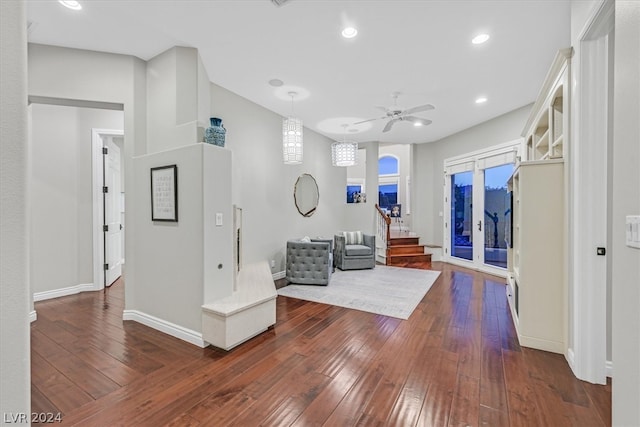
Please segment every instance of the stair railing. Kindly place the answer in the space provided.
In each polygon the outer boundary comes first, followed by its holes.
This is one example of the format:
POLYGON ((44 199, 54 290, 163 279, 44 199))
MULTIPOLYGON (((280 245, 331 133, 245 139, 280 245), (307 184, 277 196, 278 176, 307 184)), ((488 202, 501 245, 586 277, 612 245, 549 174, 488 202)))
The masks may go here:
POLYGON ((391 218, 375 203, 375 207, 377 211, 376 220, 376 233, 377 237, 381 242, 386 254, 386 249, 390 241, 390 230, 391 218))

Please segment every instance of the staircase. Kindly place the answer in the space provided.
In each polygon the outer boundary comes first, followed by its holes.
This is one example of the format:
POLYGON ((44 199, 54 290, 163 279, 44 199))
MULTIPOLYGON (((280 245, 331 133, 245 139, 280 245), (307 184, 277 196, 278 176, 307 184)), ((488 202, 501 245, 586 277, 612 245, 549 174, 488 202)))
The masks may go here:
POLYGON ((376 239, 377 251, 376 260, 385 264, 394 266, 424 269, 431 269, 431 253, 425 253, 425 245, 419 244, 419 237, 413 233, 399 229, 392 228, 390 217, 383 212, 376 203, 375 207, 377 211, 376 232, 376 239))
POLYGON ((431 269, 431 254, 425 253, 425 245, 419 244, 419 237, 409 235, 405 232, 396 233, 392 232, 388 242, 386 258, 386 265, 402 267, 431 269))

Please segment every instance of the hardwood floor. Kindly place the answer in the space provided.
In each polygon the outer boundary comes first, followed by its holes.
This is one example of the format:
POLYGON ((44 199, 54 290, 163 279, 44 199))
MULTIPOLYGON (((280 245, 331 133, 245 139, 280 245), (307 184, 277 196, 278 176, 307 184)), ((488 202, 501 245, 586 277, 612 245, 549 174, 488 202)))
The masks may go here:
POLYGON ((228 425, 325 426, 603 426, 611 424, 611 386, 598 386, 575 380, 563 356, 519 347, 500 279, 445 264, 432 263, 442 274, 407 321, 326 305, 282 297, 277 298, 277 323, 272 329, 229 352, 209 348, 201 349, 134 322, 122 322, 124 285, 119 281, 106 292, 87 293, 36 303, 38 320, 32 324, 32 412, 62 412, 62 425, 103 426, 224 426, 228 425))

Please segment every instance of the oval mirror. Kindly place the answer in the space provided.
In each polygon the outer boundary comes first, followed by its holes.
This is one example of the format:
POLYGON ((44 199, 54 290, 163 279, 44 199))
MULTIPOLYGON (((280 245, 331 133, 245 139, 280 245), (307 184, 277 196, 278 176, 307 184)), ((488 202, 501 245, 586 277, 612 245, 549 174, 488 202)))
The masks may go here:
POLYGON ((317 207, 319 199, 319 190, 316 181, 312 175, 306 173, 299 176, 294 187, 294 198, 295 204, 300 214, 306 217, 312 216, 317 207))

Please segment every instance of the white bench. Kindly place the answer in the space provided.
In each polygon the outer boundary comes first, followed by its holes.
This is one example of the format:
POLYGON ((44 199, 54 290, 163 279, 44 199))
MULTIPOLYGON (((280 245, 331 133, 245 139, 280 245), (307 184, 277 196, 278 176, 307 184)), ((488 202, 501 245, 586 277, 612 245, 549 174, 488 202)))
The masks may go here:
POLYGON ((267 261, 242 266, 237 281, 237 290, 231 295, 220 300, 202 306, 202 330, 203 340, 221 349, 228 350, 256 336, 275 324, 276 318, 276 301, 277 293, 271 272, 267 261))

